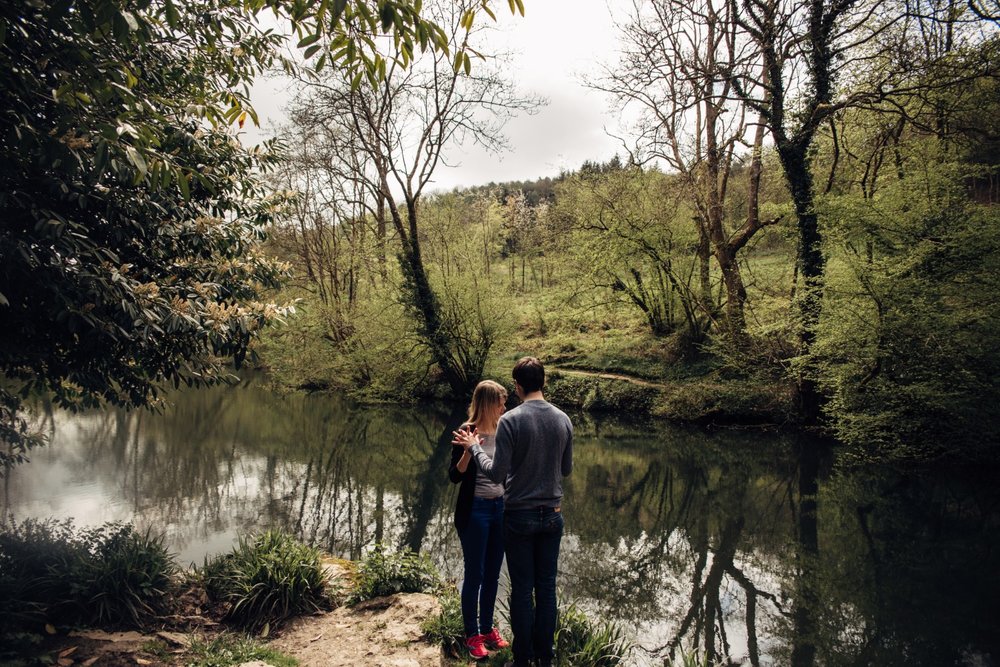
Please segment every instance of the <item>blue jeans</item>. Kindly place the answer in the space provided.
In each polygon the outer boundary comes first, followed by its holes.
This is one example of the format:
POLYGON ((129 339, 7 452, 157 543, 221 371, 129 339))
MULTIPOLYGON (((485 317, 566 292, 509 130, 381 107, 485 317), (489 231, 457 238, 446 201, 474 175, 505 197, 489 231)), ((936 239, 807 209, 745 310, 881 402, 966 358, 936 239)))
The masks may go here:
POLYGON ((504 517, 504 539, 511 585, 510 610, 513 639, 513 652, 516 663, 537 659, 544 664, 553 660, 553 641, 556 623, 556 585, 557 563, 564 524, 562 514, 554 508, 508 510, 504 517))
POLYGON ((504 555, 502 525, 503 527, 504 504, 502 496, 495 499, 474 498, 470 517, 466 526, 458 532, 463 549, 464 569, 464 579, 461 592, 461 606, 466 636, 470 637, 477 634, 491 632, 494 626, 494 612, 500 571, 504 555))

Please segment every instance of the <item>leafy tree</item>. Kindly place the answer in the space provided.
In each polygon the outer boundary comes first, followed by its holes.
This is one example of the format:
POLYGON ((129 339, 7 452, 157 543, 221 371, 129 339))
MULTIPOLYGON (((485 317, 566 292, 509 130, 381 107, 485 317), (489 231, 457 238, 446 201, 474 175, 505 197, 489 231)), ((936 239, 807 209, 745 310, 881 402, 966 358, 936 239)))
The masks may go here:
POLYGON ((1000 315, 994 295, 1000 290, 1000 237, 996 210, 971 203, 962 176, 965 167, 936 160, 926 141, 919 151, 909 147, 912 172, 903 180, 889 181, 870 198, 837 197, 823 211, 841 221, 829 232, 842 250, 835 255, 848 269, 831 275, 827 311, 820 324, 816 350, 822 385, 831 398, 827 409, 838 437, 865 457, 908 459, 942 456, 981 456, 1000 441, 997 379, 1000 363, 996 353, 1000 343, 994 323, 1000 315), (855 242, 859 237, 869 240, 868 247, 855 242))
POLYGON ((738 37, 737 8, 727 0, 658 0, 635 4, 627 24, 620 28, 624 46, 621 61, 597 87, 613 95, 623 107, 637 108, 641 115, 637 128, 636 153, 644 159, 660 159, 681 176, 695 214, 692 218, 699 235, 701 307, 709 318, 715 317, 711 294, 710 254, 715 257, 727 295, 723 328, 731 343, 746 346, 744 305, 748 297, 737 256, 756 233, 778 219, 762 220, 758 213, 763 125, 758 122, 750 155, 748 211, 744 223, 733 225, 726 207, 735 166, 740 164, 742 145, 749 143, 750 125, 747 105, 733 93, 731 79, 755 65, 742 59, 743 41, 738 37))
MULTIPOLYGON (((22 393, 48 389, 62 406, 87 407, 105 401, 130 407, 150 405, 163 382, 193 384, 218 382, 225 377, 224 357, 244 358, 253 334, 285 311, 262 301, 264 288, 276 285, 284 269, 255 249, 273 213, 255 174, 273 160, 267 150, 244 150, 224 128, 203 124, 198 117, 224 123, 218 97, 230 82, 239 83, 258 71, 277 41, 231 8, 220 7, 217 17, 233 27, 216 31, 201 29, 203 7, 164 5, 161 9, 97 0, 75 3, 4 4, 1 84, 8 106, 0 121, 2 228, 0 232, 0 349, 0 371, 19 385, 22 393)), ((3 422, 9 423, 19 403, 7 393, 3 422)), ((14 436, 12 454, 16 460, 30 442, 14 436)))
MULTIPOLYGON (((498 72, 483 67, 472 76, 470 63, 442 52, 428 53, 406 70, 398 64, 411 58, 404 44, 396 44, 389 50, 396 54, 383 69, 384 80, 377 89, 358 89, 355 81, 340 72, 310 83, 305 94, 296 102, 295 115, 305 127, 335 127, 328 135, 341 159, 343 172, 359 182, 372 210, 380 209, 382 201, 398 245, 398 263, 402 274, 400 299, 417 325, 420 338, 455 396, 467 396, 481 375, 488 349, 475 348, 490 337, 455 335, 466 323, 452 321, 434 285, 424 256, 421 206, 445 147, 468 140, 496 150, 503 145, 502 126, 507 117, 517 111, 534 108, 536 101, 518 96, 512 83, 498 72)), ((470 17, 479 1, 429 3, 427 11, 446 27, 449 40, 471 50, 481 30, 470 17)), ((376 53, 377 44, 367 44, 363 49, 376 53)))
POLYGON ((698 257, 693 252, 699 241, 690 228, 688 210, 682 203, 684 196, 677 186, 677 180, 657 171, 632 168, 601 171, 582 169, 579 174, 566 179, 560 184, 554 215, 565 220, 563 224, 573 230, 578 266, 586 267, 584 272, 596 287, 608 290, 641 312, 654 336, 664 336, 682 329, 688 342, 701 342, 710 322, 701 307, 701 296, 692 284, 698 257))
MULTIPOLYGON (((256 116, 247 103, 252 78, 275 63, 283 37, 256 24, 255 15, 267 9, 290 21, 306 60, 315 70, 334 64, 349 74, 353 88, 384 79, 385 57, 364 48, 380 33, 389 33, 395 45, 394 62, 406 67, 417 48, 449 53, 447 33, 420 15, 420 1, 352 1, 286 3, 282 0, 206 0, 187 2, 136 0, 35 0, 0 4, 0 87, 7 105, 0 120, 0 319, 0 372, 15 383, 0 390, 0 434, 12 447, 1 460, 22 460, 26 449, 37 442, 18 413, 21 397, 33 390, 51 390, 60 406, 83 407, 105 401, 129 407, 152 405, 161 385, 217 383, 226 377, 224 358, 244 359, 254 334, 287 310, 262 301, 264 290, 277 284, 285 268, 262 254, 257 246, 276 211, 258 176, 274 163, 269 147, 245 150, 225 128, 256 116)), ((484 0, 470 6, 464 19, 471 22, 478 8, 491 11, 484 0)), ((461 48, 454 53, 456 63, 470 64, 461 48)))

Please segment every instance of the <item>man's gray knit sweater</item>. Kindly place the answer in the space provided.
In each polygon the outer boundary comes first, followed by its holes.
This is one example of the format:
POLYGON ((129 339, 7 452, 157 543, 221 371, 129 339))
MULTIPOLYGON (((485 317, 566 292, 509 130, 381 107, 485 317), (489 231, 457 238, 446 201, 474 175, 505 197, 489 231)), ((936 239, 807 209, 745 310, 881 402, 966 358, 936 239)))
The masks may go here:
POLYGON ((504 414, 498 422, 495 453, 492 461, 477 444, 470 449, 481 471, 490 479, 505 486, 505 509, 522 509, 538 507, 557 507, 563 496, 562 478, 570 474, 572 467, 572 425, 565 413, 544 400, 529 400, 504 414))

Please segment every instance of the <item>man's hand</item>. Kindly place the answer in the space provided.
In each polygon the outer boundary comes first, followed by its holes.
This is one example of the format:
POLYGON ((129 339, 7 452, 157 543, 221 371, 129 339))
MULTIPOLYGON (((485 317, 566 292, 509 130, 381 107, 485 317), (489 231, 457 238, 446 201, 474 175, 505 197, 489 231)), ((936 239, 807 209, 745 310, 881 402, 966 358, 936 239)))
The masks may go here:
POLYGON ((471 446, 482 443, 482 439, 478 436, 476 428, 472 427, 471 429, 460 429, 453 432, 453 439, 451 444, 457 446, 462 446, 467 452, 471 446))

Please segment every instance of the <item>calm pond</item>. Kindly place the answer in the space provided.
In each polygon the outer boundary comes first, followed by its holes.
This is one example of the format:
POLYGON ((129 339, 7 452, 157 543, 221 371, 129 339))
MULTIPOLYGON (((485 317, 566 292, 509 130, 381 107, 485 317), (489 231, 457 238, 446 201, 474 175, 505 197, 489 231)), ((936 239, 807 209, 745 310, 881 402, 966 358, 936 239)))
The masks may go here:
MULTIPOLYGON (((750 665, 993 665, 1000 655, 1000 494, 991 472, 941 470, 912 474, 876 467, 842 470, 820 445, 787 435, 683 429, 576 414, 575 471, 565 484, 566 533, 560 565, 560 595, 596 616, 619 621, 637 641, 633 665, 663 665, 679 649, 750 665)), ((166 414, 112 411, 77 414, 41 410, 53 443, 3 480, 2 512, 15 517, 73 517, 80 526, 121 519, 165 534, 168 546, 185 564, 230 549, 237 534, 275 526, 339 556, 358 558, 377 541, 426 551, 449 579, 461 577, 461 551, 451 520, 457 488, 446 481, 450 434, 463 415, 446 407, 358 407, 332 396, 276 395, 252 385, 176 393, 166 414)))

